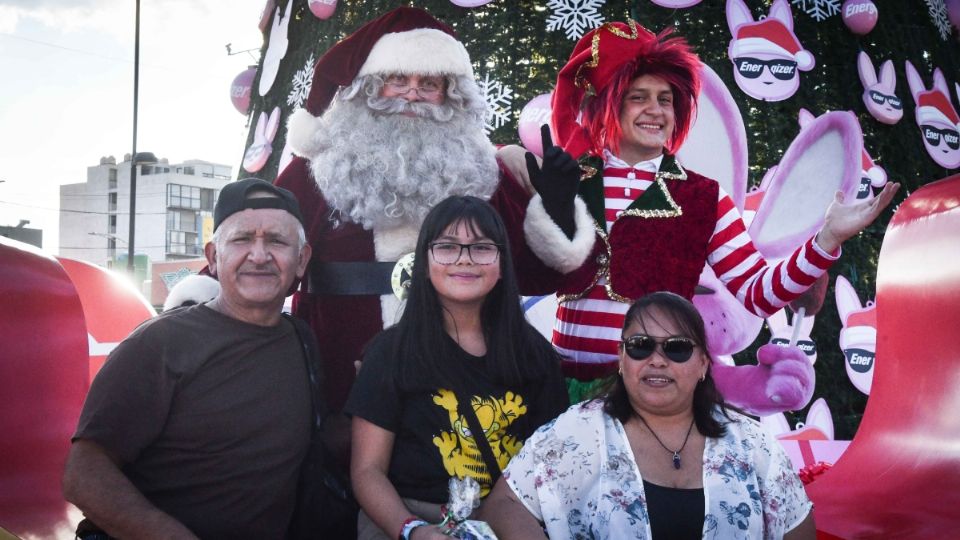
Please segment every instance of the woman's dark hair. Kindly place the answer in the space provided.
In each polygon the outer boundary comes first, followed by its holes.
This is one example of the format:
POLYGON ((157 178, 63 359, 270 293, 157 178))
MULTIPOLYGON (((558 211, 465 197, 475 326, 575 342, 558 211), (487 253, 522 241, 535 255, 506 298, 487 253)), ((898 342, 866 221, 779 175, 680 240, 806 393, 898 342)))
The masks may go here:
MULTIPOLYGON (((648 321, 657 321, 651 312, 655 309, 675 325, 683 336, 692 339, 712 363, 712 358, 707 348, 706 335, 703 320, 696 308, 691 302, 676 294, 669 292, 654 292, 641 298, 631 305, 625 317, 623 331, 636 321, 644 330, 649 326, 648 321)), ((716 406, 726 417, 729 407, 717 389, 709 367, 705 379, 697 384, 694 390, 693 403, 694 418, 698 431, 705 436, 717 438, 725 434, 726 428, 712 414, 716 406)), ((625 423, 635 412, 630 404, 622 375, 617 375, 604 399, 604 412, 625 423)))
POLYGON ((443 308, 429 276, 430 244, 451 226, 466 227, 475 235, 484 236, 500 246, 499 261, 501 278, 485 298, 481 310, 481 322, 487 347, 486 366, 492 378, 503 384, 514 385, 537 379, 545 373, 549 361, 559 362, 558 358, 542 336, 526 321, 521 307, 519 290, 514 271, 507 231, 501 218, 490 204, 473 196, 453 196, 439 203, 428 213, 421 227, 415 250, 415 258, 406 305, 397 327, 398 332, 400 361, 394 376, 401 389, 408 391, 447 385, 463 373, 449 360, 461 354, 444 329, 443 308))

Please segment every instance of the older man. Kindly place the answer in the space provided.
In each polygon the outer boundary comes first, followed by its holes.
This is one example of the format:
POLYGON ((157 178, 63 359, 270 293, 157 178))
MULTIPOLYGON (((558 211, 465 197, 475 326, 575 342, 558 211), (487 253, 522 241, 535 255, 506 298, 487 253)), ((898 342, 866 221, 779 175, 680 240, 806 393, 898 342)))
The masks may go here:
POLYGON ((551 185, 536 184, 537 196, 528 178, 522 150, 512 155, 499 154, 483 131, 487 106, 476 83, 468 53, 449 28, 418 8, 398 8, 372 21, 329 50, 317 63, 307 107, 290 117, 288 139, 297 156, 275 182, 295 192, 305 213, 308 237, 317 257, 295 300, 294 311, 310 322, 324 346, 326 394, 333 410, 341 408, 354 378, 354 365, 367 341, 399 316, 401 304, 394 292, 402 292, 407 254, 412 253, 421 221, 433 205, 452 195, 471 195, 487 199, 496 207, 507 225, 521 286, 526 295, 553 292, 537 286, 536 278, 578 268, 594 243, 591 219, 582 203, 574 204, 579 175, 575 161, 567 156, 565 161, 549 160, 543 166, 548 174, 562 169, 567 175, 545 174, 551 185))
POLYGON ((228 185, 222 190, 215 209, 213 241, 204 246, 210 270, 219 280, 222 292, 209 303, 173 310, 143 324, 118 346, 94 380, 85 403, 69 455, 64 480, 64 495, 88 517, 78 532, 94 531, 120 538, 281 538, 285 534, 294 506, 299 467, 306 453, 311 433, 311 393, 303 349, 293 324, 280 316, 286 291, 305 270, 312 250, 305 240, 299 207, 292 193, 252 177, 228 185))

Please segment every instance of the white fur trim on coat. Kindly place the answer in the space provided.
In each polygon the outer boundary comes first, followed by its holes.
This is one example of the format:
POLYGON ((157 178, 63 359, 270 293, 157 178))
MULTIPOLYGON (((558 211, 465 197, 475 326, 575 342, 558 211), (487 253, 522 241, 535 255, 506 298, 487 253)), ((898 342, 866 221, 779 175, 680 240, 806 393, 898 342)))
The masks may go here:
POLYGON ((192 302, 198 304, 213 300, 220 292, 220 286, 217 280, 209 276, 194 274, 185 277, 176 283, 169 293, 163 305, 163 312, 181 306, 186 302, 192 302))
POLYGON ((436 29, 422 28, 403 32, 387 33, 376 42, 357 75, 400 73, 409 74, 467 76, 473 79, 473 73, 469 55, 463 45, 449 34, 436 29))
POLYGON ((306 108, 299 108, 288 117, 286 141, 294 154, 309 159, 313 159, 324 149, 315 136, 321 129, 323 122, 322 118, 313 116, 306 108))
POLYGON ((585 204, 578 196, 575 200, 575 216, 576 230, 573 240, 569 239, 566 235, 547 213, 543 205, 541 197, 537 193, 528 204, 524 227, 525 238, 530 249, 548 266, 562 273, 568 273, 581 267, 593 249, 596 238, 593 219, 588 212, 585 204))

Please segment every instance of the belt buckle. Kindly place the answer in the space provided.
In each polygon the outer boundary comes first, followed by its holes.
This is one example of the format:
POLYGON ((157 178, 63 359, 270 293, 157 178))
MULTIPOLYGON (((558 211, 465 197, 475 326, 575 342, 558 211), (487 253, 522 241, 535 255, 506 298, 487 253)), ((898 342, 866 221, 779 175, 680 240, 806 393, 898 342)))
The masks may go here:
POLYGON ((394 295, 402 301, 407 298, 411 281, 415 254, 411 252, 402 256, 395 265, 391 274, 391 284, 394 295))

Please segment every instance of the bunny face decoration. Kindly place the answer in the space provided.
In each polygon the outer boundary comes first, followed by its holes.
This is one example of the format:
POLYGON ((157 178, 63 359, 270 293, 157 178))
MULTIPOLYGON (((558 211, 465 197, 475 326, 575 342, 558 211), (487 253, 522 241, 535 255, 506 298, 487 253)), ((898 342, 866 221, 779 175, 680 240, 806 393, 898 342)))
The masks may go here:
POLYGON ((949 89, 943 74, 939 68, 934 69, 932 89, 927 90, 918 72, 910 62, 906 60, 905 67, 908 84, 916 106, 915 119, 922 135, 925 148, 932 159, 941 166, 948 169, 960 167, 960 119, 950 100, 949 89))
POLYGON ((869 114, 882 123, 893 125, 900 121, 903 115, 903 108, 901 100, 896 94, 896 77, 892 60, 887 60, 881 65, 879 77, 869 56, 864 52, 860 52, 857 61, 859 77, 864 88, 862 98, 869 114))
POLYGON ((726 6, 726 18, 733 38, 728 48, 728 54, 733 64, 735 82, 746 94, 754 98, 769 101, 781 101, 794 95, 800 86, 799 71, 809 71, 815 66, 815 60, 812 54, 803 48, 793 31, 793 20, 788 0, 774 0, 768 17, 759 21, 754 21, 751 11, 742 0, 728 0, 726 6))
POLYGON ((835 285, 836 304, 843 327, 840 333, 839 343, 844 355, 846 372, 852 384, 864 394, 870 394, 875 364, 875 355, 877 334, 876 319, 876 306, 872 301, 863 305, 851 284, 842 276, 838 276, 835 285))
POLYGON ((264 112, 260 113, 254 135, 254 141, 245 153, 242 165, 245 170, 251 173, 257 172, 263 168, 272 152, 272 143, 277 133, 280 120, 281 112, 279 107, 275 107, 273 111, 268 115, 264 112))

